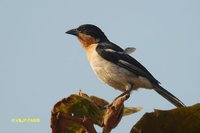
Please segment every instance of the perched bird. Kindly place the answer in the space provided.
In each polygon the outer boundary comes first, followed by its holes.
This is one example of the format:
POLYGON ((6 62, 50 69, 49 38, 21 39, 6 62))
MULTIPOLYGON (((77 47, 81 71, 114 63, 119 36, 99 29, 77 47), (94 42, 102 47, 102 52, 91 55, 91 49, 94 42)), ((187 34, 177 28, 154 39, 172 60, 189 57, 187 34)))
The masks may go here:
POLYGON ((101 29, 94 25, 89 24, 85 24, 78 27, 79 28, 71 29, 65 33, 70 34, 76 36, 84 48, 86 52, 89 61, 92 68, 95 73, 102 81, 116 89, 124 92, 132 90, 136 90, 139 88, 145 88, 154 90, 173 104, 177 107, 182 107, 186 105, 182 102, 172 94, 166 90, 161 86, 159 81, 155 79, 149 71, 135 59, 129 55, 131 53, 136 49, 132 48, 128 48, 124 50, 120 47, 109 40, 101 29))

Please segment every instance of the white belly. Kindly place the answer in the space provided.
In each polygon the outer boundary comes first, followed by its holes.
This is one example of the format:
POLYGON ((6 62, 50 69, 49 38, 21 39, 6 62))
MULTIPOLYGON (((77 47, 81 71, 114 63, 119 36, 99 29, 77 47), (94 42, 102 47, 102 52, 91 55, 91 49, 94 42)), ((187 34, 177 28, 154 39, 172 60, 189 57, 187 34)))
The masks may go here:
MULTIPOLYGON (((118 90, 124 91, 130 88, 127 88, 133 85, 134 85, 135 89, 139 88, 140 87, 145 87, 145 82, 146 82, 144 78, 138 77, 129 71, 115 64, 104 59, 96 52, 96 48, 97 44, 92 44, 88 50, 87 48, 87 53, 88 59, 92 68, 95 73, 102 81, 118 90)), ((149 81, 148 82, 149 84, 149 81)))

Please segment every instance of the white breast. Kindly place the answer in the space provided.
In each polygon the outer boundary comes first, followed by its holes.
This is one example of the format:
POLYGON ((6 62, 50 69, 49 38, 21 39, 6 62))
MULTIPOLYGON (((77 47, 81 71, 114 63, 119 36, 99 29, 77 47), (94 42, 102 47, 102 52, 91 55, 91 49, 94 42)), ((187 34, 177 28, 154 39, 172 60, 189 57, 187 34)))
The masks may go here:
POLYGON ((96 48, 97 44, 94 44, 90 45, 86 52, 87 52, 87 56, 89 61, 92 68, 95 73, 102 81, 118 90, 124 91, 128 88, 126 88, 129 83, 128 84, 128 79, 127 75, 128 75, 131 73, 126 70, 104 59, 96 52, 96 48))
POLYGON ((121 91, 124 91, 131 88, 126 88, 134 85, 135 89, 142 87, 145 88, 151 88, 151 84, 148 79, 147 79, 143 77, 137 76, 131 72, 117 65, 102 58, 96 51, 97 44, 91 44, 86 50, 87 56, 91 66, 96 75, 104 82, 109 85, 121 91))

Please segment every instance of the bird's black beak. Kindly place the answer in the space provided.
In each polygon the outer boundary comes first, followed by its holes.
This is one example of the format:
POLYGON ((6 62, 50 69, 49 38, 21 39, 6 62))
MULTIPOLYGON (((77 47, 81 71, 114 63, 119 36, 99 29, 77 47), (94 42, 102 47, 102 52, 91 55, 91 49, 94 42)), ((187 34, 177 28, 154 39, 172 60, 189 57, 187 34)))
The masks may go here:
POLYGON ((77 36, 79 32, 78 31, 77 29, 72 29, 64 33, 73 35, 77 36))

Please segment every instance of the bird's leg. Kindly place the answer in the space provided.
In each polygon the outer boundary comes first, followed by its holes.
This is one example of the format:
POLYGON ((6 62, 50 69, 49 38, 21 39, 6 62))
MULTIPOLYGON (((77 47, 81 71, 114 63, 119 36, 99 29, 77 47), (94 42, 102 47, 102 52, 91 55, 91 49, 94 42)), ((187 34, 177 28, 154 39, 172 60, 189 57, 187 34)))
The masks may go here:
POLYGON ((134 85, 130 84, 129 83, 126 87, 126 90, 121 94, 117 97, 114 99, 116 99, 125 95, 127 95, 127 100, 129 98, 131 93, 134 88, 134 85))
MULTIPOLYGON (((132 89, 127 89, 126 91, 113 100, 113 102, 109 105, 108 106, 105 113, 103 117, 103 123, 104 127, 103 129, 103 133, 110 133, 112 129, 116 127, 118 125, 122 118, 124 110, 124 102, 130 97, 130 93, 132 89)), ((131 88, 131 86, 128 86, 128 88, 131 88)))

